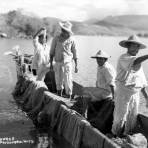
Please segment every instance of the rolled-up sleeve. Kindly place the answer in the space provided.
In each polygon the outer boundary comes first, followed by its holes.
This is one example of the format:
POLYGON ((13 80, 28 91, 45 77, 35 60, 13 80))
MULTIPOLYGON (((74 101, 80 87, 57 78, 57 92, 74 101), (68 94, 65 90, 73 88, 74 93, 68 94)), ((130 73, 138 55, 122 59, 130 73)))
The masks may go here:
POLYGON ((73 54, 73 59, 78 59, 78 56, 76 46, 75 42, 73 41, 72 43, 71 50, 73 54))
POLYGON ((55 50, 56 46, 57 38, 53 38, 52 41, 50 51, 50 55, 53 56, 55 55, 55 50))

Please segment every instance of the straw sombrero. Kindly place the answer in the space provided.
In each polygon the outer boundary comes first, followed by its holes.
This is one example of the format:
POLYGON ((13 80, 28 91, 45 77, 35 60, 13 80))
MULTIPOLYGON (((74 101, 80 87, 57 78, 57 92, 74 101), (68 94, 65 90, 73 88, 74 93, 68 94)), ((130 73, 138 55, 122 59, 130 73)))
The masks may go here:
POLYGON ((139 36, 134 35, 130 36, 127 40, 120 41, 119 44, 119 45, 125 48, 128 48, 129 47, 129 43, 138 44, 139 45, 139 49, 145 49, 146 47, 146 45, 142 43, 138 37, 139 36))
POLYGON ((70 33, 73 34, 72 29, 72 24, 68 21, 61 21, 63 22, 59 22, 60 27, 70 33))
POLYGON ((97 55, 90 57, 93 58, 107 58, 107 59, 111 57, 108 55, 108 54, 101 50, 100 50, 95 54, 97 55))

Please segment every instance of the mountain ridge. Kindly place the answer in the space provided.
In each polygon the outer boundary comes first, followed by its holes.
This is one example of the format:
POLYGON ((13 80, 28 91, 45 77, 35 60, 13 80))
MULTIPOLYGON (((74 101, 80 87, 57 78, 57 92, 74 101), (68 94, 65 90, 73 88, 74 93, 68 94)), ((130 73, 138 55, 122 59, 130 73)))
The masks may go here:
MULTIPOLYGON (((120 36, 126 36, 132 34, 136 34, 143 37, 147 37, 148 35, 148 15, 122 15, 118 16, 109 16, 101 20, 93 19, 87 20, 82 22, 71 20, 70 21, 73 25, 72 29, 75 35, 99 35, 120 36)), ((60 18, 48 17, 41 18, 36 16, 37 15, 32 15, 30 16, 24 13, 22 13, 22 10, 14 10, 4 14, 0 14, 0 32, 4 32, 8 34, 9 37, 30 38, 31 38, 39 28, 43 26, 47 28, 48 32, 53 37, 58 29, 58 22, 62 20, 60 18)))

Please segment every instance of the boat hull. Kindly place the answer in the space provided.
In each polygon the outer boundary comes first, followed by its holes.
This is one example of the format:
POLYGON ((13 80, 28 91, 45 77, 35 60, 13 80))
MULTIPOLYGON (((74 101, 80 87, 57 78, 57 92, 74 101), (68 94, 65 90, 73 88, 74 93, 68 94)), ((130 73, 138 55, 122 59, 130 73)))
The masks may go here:
MULTIPOLYGON (((34 76, 26 71, 22 71, 20 76, 18 72, 18 81, 14 90, 13 95, 15 99, 18 104, 26 113, 32 120, 38 129, 44 129, 44 128, 53 130, 63 137, 75 148, 80 148, 78 147, 87 148, 117 148, 121 147, 110 139, 97 129, 92 126, 85 118, 85 109, 83 111, 83 107, 87 108, 87 104, 83 103, 89 101, 89 98, 83 98, 83 86, 75 82, 73 84, 73 94, 79 98, 85 100, 84 102, 82 101, 83 106, 81 111, 80 111, 73 107, 75 102, 71 102, 69 99, 58 96, 55 94, 56 90, 54 76, 54 72, 50 71, 46 76, 45 83, 41 81, 36 81, 34 76)), ((137 127, 134 133, 139 132, 143 133, 148 138, 148 119, 146 116, 139 114, 138 117, 137 127)))

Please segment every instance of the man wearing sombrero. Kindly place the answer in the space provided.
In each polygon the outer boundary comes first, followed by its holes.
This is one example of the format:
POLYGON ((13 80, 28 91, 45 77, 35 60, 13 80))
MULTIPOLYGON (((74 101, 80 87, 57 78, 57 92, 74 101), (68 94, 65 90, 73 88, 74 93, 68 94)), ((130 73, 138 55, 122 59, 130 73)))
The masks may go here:
POLYGON ((58 23, 61 29, 61 33, 60 35, 53 38, 50 51, 50 58, 51 70, 53 67, 53 57, 55 61, 55 63, 54 67, 57 93, 58 95, 62 96, 63 89, 65 88, 65 92, 68 98, 70 98, 72 94, 72 89, 73 85, 72 78, 72 60, 74 60, 75 64, 75 72, 78 72, 77 63, 77 52, 75 43, 72 37, 70 36, 73 34, 72 29, 72 24, 68 21, 63 21, 58 23))
MULTIPOLYGON (((99 101, 103 99, 110 98, 114 98, 114 93, 115 81, 116 73, 114 67, 108 62, 108 58, 110 58, 110 56, 102 50, 100 50, 96 53, 97 54, 93 56, 90 58, 96 59, 97 65, 98 65, 97 68, 96 86, 96 89, 94 87, 93 90, 94 90, 93 93, 90 94, 92 98, 92 101, 99 101), (96 94, 94 91, 96 90, 96 94)), ((88 91, 89 94, 91 90, 85 90, 85 93, 87 93, 86 91, 88 91)))
POLYGON ((116 87, 117 87, 116 91, 115 104, 114 115, 114 119, 112 127, 112 132, 114 135, 121 136, 131 133, 135 127, 137 119, 138 110, 139 102, 139 98, 140 98, 139 94, 141 91, 146 100, 147 105, 148 107, 148 95, 145 88, 147 86, 147 82, 141 65, 144 61, 148 59, 148 55, 140 56, 142 57, 137 57, 137 55, 140 49, 145 49, 146 47, 139 39, 136 35, 132 35, 126 40, 119 42, 119 45, 125 48, 127 48, 127 52, 126 53, 121 55, 118 60, 117 68, 116 87))
POLYGON ((34 53, 34 55, 32 63, 32 71, 34 75, 37 75, 36 80, 44 81, 45 76, 46 74, 49 70, 49 50, 47 45, 48 35, 47 37, 47 32, 46 28, 42 28, 37 31, 37 32, 33 37, 34 53))
POLYGON ((88 107, 87 118, 92 125, 97 128, 103 132, 108 132, 111 130, 112 122, 112 117, 114 106, 113 99, 114 101, 115 83, 116 72, 114 68, 108 61, 108 60, 110 57, 109 55, 102 50, 99 50, 95 55, 90 58, 96 59, 95 60, 97 64, 96 84, 96 87, 85 87, 83 93, 83 95, 89 97, 87 98, 91 98, 89 104, 88 102, 88 107))

